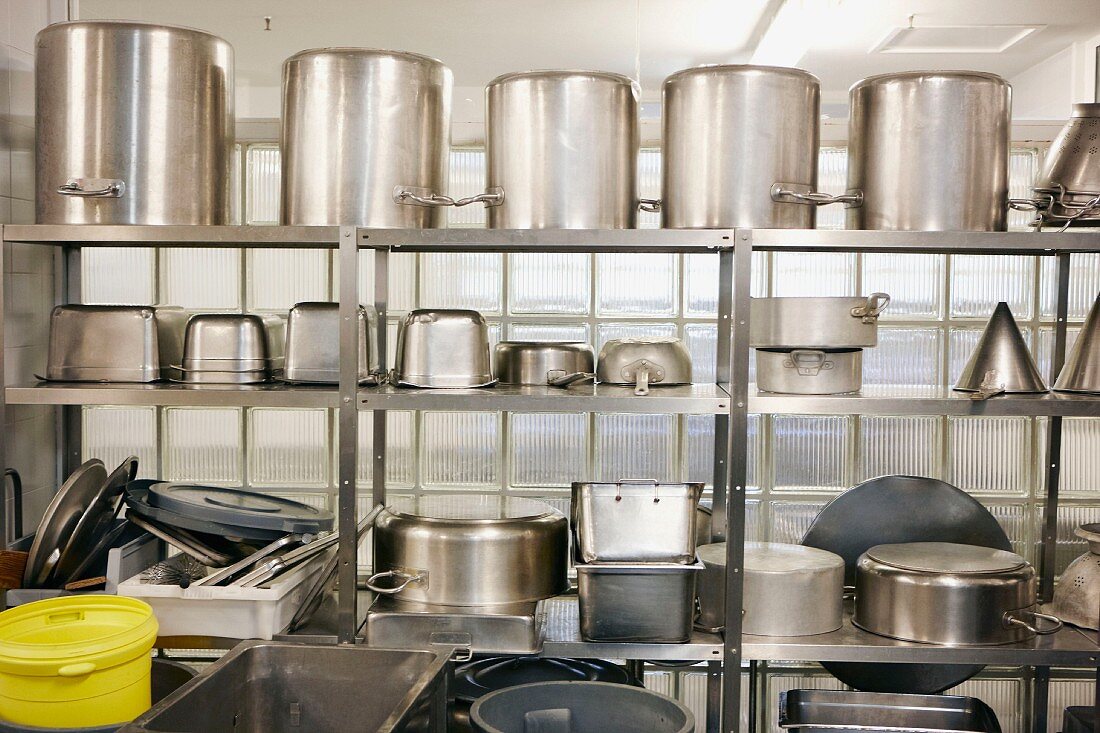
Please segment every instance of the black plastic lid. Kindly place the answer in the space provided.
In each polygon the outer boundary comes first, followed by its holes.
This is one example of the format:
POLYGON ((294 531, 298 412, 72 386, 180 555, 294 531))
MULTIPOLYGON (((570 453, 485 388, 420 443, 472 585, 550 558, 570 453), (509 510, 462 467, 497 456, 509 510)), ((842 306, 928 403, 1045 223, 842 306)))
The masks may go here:
POLYGON ((233 488, 162 482, 154 484, 149 488, 147 501, 153 507, 170 511, 180 515, 225 525, 277 531, 314 534, 333 529, 334 517, 330 511, 313 507, 290 499, 233 488))
POLYGON ((584 660, 529 657, 494 657, 469 663, 456 668, 454 690, 456 699, 471 703, 475 700, 494 691, 528 683, 562 681, 594 681, 624 684, 633 684, 632 678, 623 667, 601 660, 584 660))

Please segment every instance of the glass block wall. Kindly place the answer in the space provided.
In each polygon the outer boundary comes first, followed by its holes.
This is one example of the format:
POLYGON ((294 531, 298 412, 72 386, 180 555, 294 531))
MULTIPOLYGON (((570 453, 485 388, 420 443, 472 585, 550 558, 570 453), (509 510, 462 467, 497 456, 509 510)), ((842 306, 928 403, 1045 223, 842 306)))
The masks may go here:
MULTIPOLYGON (((882 416, 751 416, 747 539, 797 542, 822 505, 858 481, 890 472, 940 477, 975 495, 998 516, 1020 554, 1036 562, 1043 491, 1044 419, 882 416)), ((680 335, 692 353, 697 381, 713 380, 716 343, 717 255, 412 253, 390 255, 390 347, 395 344, 397 317, 415 307, 460 307, 481 310, 491 323, 491 338, 604 341, 627 335, 680 335)), ((571 480, 634 477, 711 481, 714 419, 710 416, 518 413, 390 412, 388 418, 387 484, 394 494, 449 491, 513 493, 545 497, 565 509, 571 480)), ((930 395, 955 381, 997 300, 1007 301, 1046 374, 1053 346, 1054 262, 1044 258, 897 254, 755 254, 752 295, 852 295, 883 291, 893 296, 880 328, 880 345, 865 354, 865 393, 930 395)), ((140 455, 143 475, 248 487, 332 506, 336 482, 335 416, 328 410, 149 408, 94 407, 84 409, 84 454, 116 462, 132 452, 140 455)), ((169 303, 197 311, 285 312, 298 301, 334 299, 336 261, 326 250, 87 249, 82 262, 86 302, 169 303)), ((1078 523, 1100 520, 1100 419, 1065 419, 1062 500, 1058 515, 1058 571, 1086 547, 1071 532, 1078 523)), ((279 159, 276 145, 257 143, 240 145, 237 212, 246 224, 278 222, 279 159)), ((1071 342, 1100 286, 1100 255, 1073 255, 1070 298, 1071 342)), ((1026 729, 1021 716, 1029 700, 1026 681, 1009 676, 981 681, 995 708, 1017 711, 1001 721, 1007 731, 1026 729)), ((484 152, 458 148, 451 153, 453 195, 466 196, 482 190, 484 152)), ((820 152, 822 190, 839 193, 845 189, 846 149, 831 147, 820 152)), ((1024 196, 1039 164, 1040 151, 1028 148, 1011 153, 1012 196, 1024 196)), ((660 152, 649 148, 640 154, 641 197, 660 196, 660 152)), ((778 686, 821 683, 814 670, 785 669, 765 686, 770 715, 778 686)), ((471 206, 450 212, 450 226, 484 227, 484 210, 471 206)), ((360 300, 372 302, 372 257, 364 252, 360 264, 360 300)), ((665 670, 652 678, 666 680, 687 700, 697 682, 665 670)), ((1059 699, 1088 699, 1087 683, 1056 681, 1059 699)), ((819 208, 819 228, 843 228, 843 208, 819 208)), ((360 417, 361 456, 370 456, 371 420, 367 412, 360 417)), ((360 487, 369 488, 371 462, 361 461, 360 487)), ((658 227, 657 215, 642 213, 640 227, 658 227)), ((1012 212, 1012 226, 1025 227, 1027 214, 1012 212)))

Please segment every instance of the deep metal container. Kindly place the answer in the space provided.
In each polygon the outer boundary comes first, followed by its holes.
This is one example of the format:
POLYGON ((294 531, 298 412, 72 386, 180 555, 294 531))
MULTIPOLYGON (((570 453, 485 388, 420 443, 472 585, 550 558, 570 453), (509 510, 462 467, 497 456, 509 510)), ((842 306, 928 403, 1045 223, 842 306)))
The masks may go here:
POLYGON ((121 729, 127 733, 159 732, 166 733, 296 733, 300 731, 368 730, 383 733, 441 731, 446 727, 449 651, 416 651, 380 648, 363 645, 333 646, 246 641, 234 648, 181 689, 121 729), (363 704, 363 690, 370 690, 370 704, 363 704))
POLYGON ((998 75, 966 71, 915 71, 869 77, 855 84, 850 91, 848 190, 863 192, 863 205, 847 209, 847 229, 912 231, 1005 231, 1007 219, 1008 166, 1011 102, 1011 86, 998 75))
POLYGON ((172 376, 171 366, 181 363, 184 333, 188 317, 184 309, 163 306, 64 305, 55 307, 50 317, 50 335, 46 376, 47 380, 113 382, 151 382, 172 376))
POLYGON ((862 349, 858 348, 837 349, 756 349, 756 378, 758 390, 776 393, 814 395, 844 394, 858 392, 862 385, 862 349))
POLYGON ((656 562, 689 564, 695 561, 697 509, 703 487, 703 483, 660 483, 655 480, 624 479, 617 482, 601 483, 572 483, 572 524, 575 535, 576 561, 586 563, 656 562))
POLYGON ((801 192, 817 191, 820 92, 817 77, 795 68, 743 65, 715 65, 682 70, 665 79, 663 90, 664 138, 662 221, 665 228, 814 228, 816 216, 814 204, 773 201, 770 193, 774 183, 801 192))
POLYGON ((636 174, 639 139, 637 115, 638 85, 630 78, 616 74, 590 71, 532 71, 508 74, 495 79, 486 87, 487 117, 486 127, 487 189, 503 188, 503 203, 487 207, 489 228, 529 228, 596 229, 635 228, 637 216, 636 174))
POLYGON ((443 225, 442 209, 395 201, 394 188, 410 187, 445 195, 447 189, 452 86, 452 72, 439 61, 419 54, 356 48, 327 48, 302 51, 284 61, 281 141, 282 169, 282 223, 290 225, 331 225, 348 224, 384 228, 427 228, 443 225))
POLYGON ((56 224, 229 224, 229 186, 234 134, 234 73, 232 48, 224 39, 193 29, 126 21, 80 21, 51 24, 36 36, 36 222, 56 224))
POLYGON ((704 565, 698 561, 693 564, 653 563, 576 564, 578 583, 580 632, 585 641, 683 643, 690 639, 693 623, 696 580, 704 565))
POLYGON ((376 520, 374 534, 375 575, 367 582, 371 589, 407 603, 465 607, 485 607, 539 601, 567 590, 568 524, 566 517, 544 502, 515 497, 485 496, 450 496, 444 494, 418 498, 415 505, 404 510, 390 505, 376 520))
MULTIPOLYGON (((744 583, 742 633, 769 636, 804 636, 830 632, 840 628, 842 622, 844 561, 838 555, 814 548, 778 543, 746 542, 744 550, 744 583)), ((698 557, 705 566, 697 581, 699 608, 698 626, 707 630, 717 630, 725 626, 726 543, 716 543, 699 547, 698 557)))
POLYGON ((856 599, 853 622, 858 627, 875 634, 908 641, 955 646, 976 646, 1012 643, 1055 632, 1061 628, 1061 621, 1054 617, 1039 613, 1036 607, 1036 574, 1034 568, 1018 555, 1007 551, 970 545, 938 542, 917 542, 874 546, 858 559, 856 574, 856 599))
POLYGON ((759 348, 811 349, 872 347, 877 345, 877 326, 879 317, 889 304, 890 296, 884 293, 874 293, 866 297, 780 297, 754 298, 751 302, 750 346, 759 348))
POLYGON ((893 733, 910 730, 925 733, 1002 733, 996 715, 990 707, 977 698, 945 695, 924 695, 809 689, 780 691, 778 727, 800 733, 823 733, 836 730, 893 733))
POLYGON ((489 346, 488 326, 483 316, 476 311, 456 309, 418 309, 409 312, 399 326, 394 371, 394 382, 404 386, 431 388, 462 388, 490 386, 496 382, 492 373, 489 346))
MULTIPOLYGON (((285 381, 299 383, 339 383, 339 304, 328 302, 303 302, 295 305, 290 311, 286 328, 285 369, 284 375, 285 381)), ((374 338, 377 327, 377 314, 374 308, 360 305, 358 309, 357 333, 358 337, 358 378, 361 383, 376 381, 379 367, 374 338)))

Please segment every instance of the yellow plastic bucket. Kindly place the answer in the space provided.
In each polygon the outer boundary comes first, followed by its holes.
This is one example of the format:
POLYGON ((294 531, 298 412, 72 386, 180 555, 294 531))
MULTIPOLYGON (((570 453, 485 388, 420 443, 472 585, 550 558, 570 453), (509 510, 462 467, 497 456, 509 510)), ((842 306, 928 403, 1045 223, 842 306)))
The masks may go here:
POLYGON ((0 720, 39 727, 72 728, 113 725, 130 721, 150 708, 151 650, 159 628, 150 605, 136 599, 101 595, 81 595, 55 598, 26 604, 0 613, 0 720))

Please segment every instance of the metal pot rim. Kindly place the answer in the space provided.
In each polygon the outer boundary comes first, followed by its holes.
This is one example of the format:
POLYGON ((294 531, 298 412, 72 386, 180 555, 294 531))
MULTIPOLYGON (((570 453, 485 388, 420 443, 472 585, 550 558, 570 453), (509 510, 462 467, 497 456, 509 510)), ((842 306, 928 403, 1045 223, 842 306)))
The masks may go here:
POLYGON ((630 86, 637 97, 640 92, 640 87, 637 81, 628 76, 619 73, 596 70, 572 69, 535 69, 530 70, 505 73, 493 79, 486 85, 486 89, 512 81, 524 79, 543 79, 563 81, 576 78, 590 78, 606 80, 630 86))
POLYGON ((947 80, 983 80, 997 82, 1000 86, 1009 87, 1009 82, 996 73, 967 70, 936 70, 926 69, 887 73, 869 76, 854 83, 849 89, 849 93, 853 93, 858 89, 891 81, 901 81, 925 78, 947 80))
POLYGON ((43 33, 52 29, 60 30, 64 28, 81 26, 91 28, 135 28, 145 30, 166 30, 194 34, 223 43, 232 48, 228 41, 222 37, 205 30, 189 26, 135 20, 117 19, 102 19, 96 20, 86 19, 84 20, 71 20, 52 23, 43 28, 39 33, 43 33))
POLYGON ((451 70, 440 60, 430 56, 414 52, 391 50, 367 47, 333 46, 300 50, 283 61, 284 66, 292 62, 300 61, 308 58, 328 55, 361 58, 375 58, 396 57, 406 60, 440 67, 447 71, 451 70))
POLYGON ((817 76, 801 68, 754 64, 703 64, 675 71, 664 79, 664 86, 689 76, 719 73, 726 74, 758 73, 762 72, 771 74, 787 76, 811 81, 815 84, 820 85, 820 81, 817 76))

